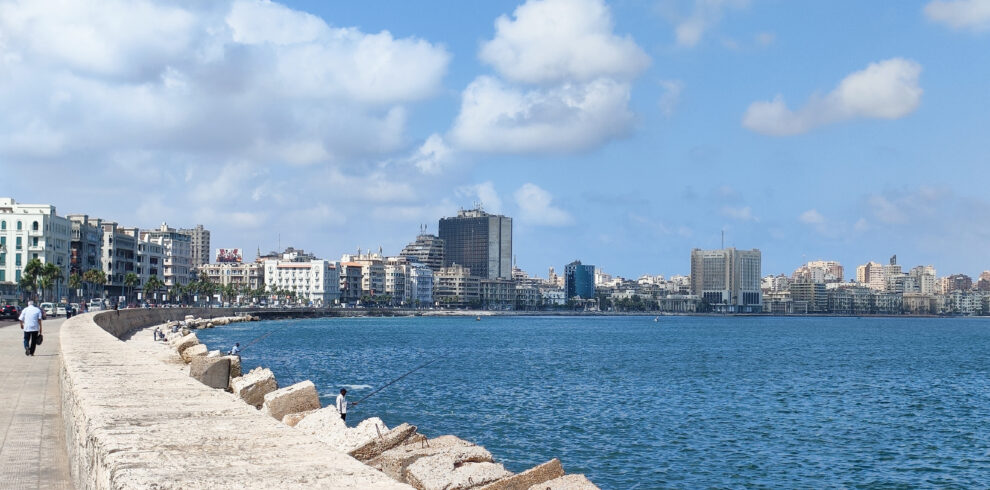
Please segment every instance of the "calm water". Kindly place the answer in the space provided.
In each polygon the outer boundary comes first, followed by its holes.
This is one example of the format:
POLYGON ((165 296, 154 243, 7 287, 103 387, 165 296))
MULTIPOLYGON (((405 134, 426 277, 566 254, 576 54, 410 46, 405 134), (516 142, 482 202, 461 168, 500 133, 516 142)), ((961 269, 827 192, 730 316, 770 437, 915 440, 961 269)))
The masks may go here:
POLYGON ((438 354, 447 356, 377 394, 352 413, 351 425, 368 416, 379 416, 391 427, 407 420, 429 436, 454 434, 485 446, 511 471, 519 471, 559 456, 568 473, 584 473, 602 488, 795 487, 986 487, 990 481, 990 319, 731 318, 608 318, 506 318, 378 318, 278 321, 231 325, 197 333, 212 349, 247 342, 277 327, 289 325, 243 352, 245 368, 263 365, 272 368, 282 386, 308 378, 316 383, 327 406, 343 385, 352 401, 438 354))

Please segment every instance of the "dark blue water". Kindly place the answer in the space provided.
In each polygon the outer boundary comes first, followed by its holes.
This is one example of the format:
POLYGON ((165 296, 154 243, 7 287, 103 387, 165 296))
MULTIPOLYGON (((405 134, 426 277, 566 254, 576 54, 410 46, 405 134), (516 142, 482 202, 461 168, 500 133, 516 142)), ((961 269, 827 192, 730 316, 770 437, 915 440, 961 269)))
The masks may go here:
POLYGON ((558 456, 569 473, 584 473, 602 488, 793 487, 986 487, 990 480, 990 319, 722 318, 684 317, 646 318, 499 318, 373 318, 281 321, 239 324, 197 332, 211 348, 226 348, 236 340, 243 344, 277 327, 289 325, 243 352, 244 367, 271 367, 282 386, 306 379, 315 381, 327 406, 341 386, 348 386, 351 401, 436 355, 447 356, 379 393, 354 411, 349 423, 379 415, 390 427, 408 421, 430 436, 453 434, 485 446, 509 469, 517 472, 558 456))

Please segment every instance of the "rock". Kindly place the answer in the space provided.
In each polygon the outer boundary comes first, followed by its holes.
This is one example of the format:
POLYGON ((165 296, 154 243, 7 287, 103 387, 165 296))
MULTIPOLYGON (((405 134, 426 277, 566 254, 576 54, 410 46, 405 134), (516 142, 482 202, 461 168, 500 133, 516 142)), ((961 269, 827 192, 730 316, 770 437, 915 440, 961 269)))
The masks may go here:
POLYGON ((241 360, 239 356, 235 355, 222 356, 230 360, 230 376, 231 380, 238 377, 242 376, 241 365, 241 360))
POLYGON ((191 333, 190 329, 185 327, 181 329, 181 332, 184 337, 185 336, 192 334, 191 333))
POLYGON ((217 350, 208 351, 206 358, 207 357, 221 357, 221 352, 218 350, 217 350))
POLYGON ((231 360, 217 356, 212 357, 207 356, 203 357, 194 357, 190 365, 189 375, 206 385, 216 389, 226 389, 229 383, 230 361, 231 360))
POLYGON ((380 437, 376 437, 363 445, 347 453, 360 461, 367 461, 380 455, 385 451, 396 447, 400 445, 416 432, 417 428, 407 423, 404 423, 399 426, 385 433, 380 437))
POLYGON ((316 410, 309 410, 307 411, 287 414, 282 418, 282 423, 291 427, 295 426, 303 419, 307 416, 311 414, 316 412, 316 410))
POLYGON ((406 444, 386 451, 367 464, 380 470, 392 478, 401 482, 406 482, 406 470, 408 466, 421 458, 435 455, 452 450, 483 451, 487 455, 487 461, 491 461, 491 455, 483 448, 451 435, 447 435, 428 440, 423 443, 406 444))
POLYGON ((480 488, 479 490, 527 490, 533 486, 542 483, 564 476, 564 472, 560 460, 555 458, 554 459, 518 474, 505 478, 480 488))
POLYGON ((181 356, 184 362, 189 363, 195 357, 202 356, 206 356, 208 352, 207 346, 202 344, 197 344, 186 349, 182 351, 181 356))
POLYGON ((312 435, 322 434, 328 434, 336 432, 343 432, 348 430, 345 423, 341 418, 335 406, 328 406, 315 411, 298 422, 295 426, 296 429, 312 435))
POLYGON ((573 474, 559 477, 552 480, 531 486, 528 490, 599 490, 599 488, 595 485, 582 474, 573 474))
POLYGON ((250 405, 260 408, 263 404, 265 395, 278 389, 277 383, 273 373, 269 369, 265 368, 257 367, 245 375, 232 379, 230 385, 233 393, 250 405))
POLYGON ((184 319, 187 323, 188 322, 194 319, 195 317, 192 315, 185 315, 184 319))
POLYGON ((318 409, 321 407, 318 394, 312 381, 307 380, 269 393, 265 395, 262 410, 267 414, 281 421, 286 414, 318 409))
POLYGON ((201 344, 195 334, 189 334, 185 335, 175 342, 175 347, 177 352, 181 355, 184 350, 195 345, 201 344))
POLYGON ((512 475, 502 465, 491 462, 491 454, 480 446, 466 448, 451 448, 438 454, 417 459, 407 467, 405 474, 407 483, 421 490, 458 490, 467 489, 494 482, 512 475))

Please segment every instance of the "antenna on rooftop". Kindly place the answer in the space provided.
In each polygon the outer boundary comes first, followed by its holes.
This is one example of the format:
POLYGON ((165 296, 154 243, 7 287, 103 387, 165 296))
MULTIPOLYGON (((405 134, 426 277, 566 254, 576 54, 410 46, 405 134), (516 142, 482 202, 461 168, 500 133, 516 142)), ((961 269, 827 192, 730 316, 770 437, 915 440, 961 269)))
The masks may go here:
POLYGON ((724 241, 724 229, 722 229, 721 232, 721 248, 723 249, 725 248, 724 241))

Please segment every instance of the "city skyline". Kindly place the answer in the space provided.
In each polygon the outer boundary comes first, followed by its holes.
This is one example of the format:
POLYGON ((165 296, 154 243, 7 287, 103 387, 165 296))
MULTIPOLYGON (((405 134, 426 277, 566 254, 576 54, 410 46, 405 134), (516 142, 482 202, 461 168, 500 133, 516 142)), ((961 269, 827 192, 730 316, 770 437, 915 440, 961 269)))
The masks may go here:
POLYGON ((867 5, 856 2, 784 4, 766 1, 600 2, 596 0, 543 0, 441 5, 443 16, 421 3, 219 2, 204 6, 121 2, 99 11, 81 3, 0 2, 0 100, 7 109, 0 117, 0 194, 27 203, 52 203, 61 215, 84 213, 142 229, 156 229, 164 220, 184 228, 203 222, 217 245, 264 251, 291 244, 327 257, 380 246, 393 255, 414 239, 422 222, 436 235, 436 221, 480 201, 488 211, 513 217, 513 254, 521 268, 538 276, 578 259, 620 276, 687 274, 690 249, 717 249, 724 229, 726 246, 762 250, 764 275, 786 273, 813 259, 836 260, 848 267, 896 255, 905 266, 934 264, 941 274, 980 274, 990 242, 990 205, 982 188, 990 173, 986 128, 990 126, 990 55, 985 48, 990 22, 986 0, 926 1, 867 5), (559 31, 545 29, 548 18, 558 21, 559 31))

